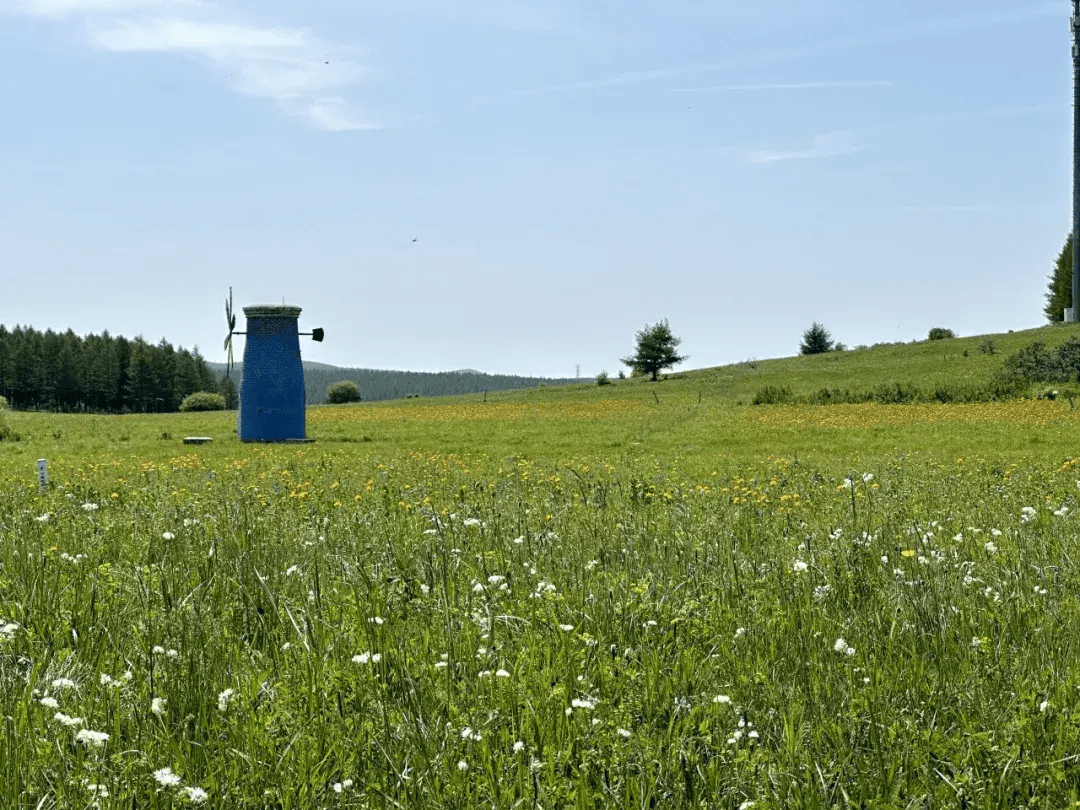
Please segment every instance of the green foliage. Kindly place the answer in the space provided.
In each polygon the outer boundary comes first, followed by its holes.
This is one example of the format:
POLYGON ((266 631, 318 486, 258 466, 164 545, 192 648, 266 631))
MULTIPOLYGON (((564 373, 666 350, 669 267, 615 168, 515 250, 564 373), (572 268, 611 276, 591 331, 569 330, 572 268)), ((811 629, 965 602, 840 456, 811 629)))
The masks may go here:
POLYGON ((986 338, 979 343, 978 347, 978 351, 982 354, 994 355, 998 351, 996 342, 991 338, 986 338))
POLYGON ((226 410, 226 402, 225 397, 217 393, 200 391, 191 394, 186 397, 181 404, 179 410, 184 413, 191 412, 213 411, 226 410))
POLYGON ((597 386, 604 386, 611 385, 612 383, 607 371, 603 370, 597 375, 596 382, 597 386))
POLYGON ((0 324, 0 386, 12 405, 22 410, 45 410, 63 412, 175 412, 184 397, 196 390, 210 390, 215 387, 214 378, 197 350, 176 349, 164 339, 155 346, 138 337, 133 341, 108 334, 79 336, 70 329, 62 333, 19 326, 10 331, 0 324))
POLYGON ((929 330, 928 340, 933 341, 948 339, 952 339, 957 337, 956 333, 951 329, 942 327, 934 327, 929 330))
POLYGON ((833 342, 829 331, 821 324, 813 322, 811 326, 804 331, 800 348, 800 355, 810 355, 830 352, 833 348, 833 342))
POLYGON ((1072 382, 1080 378, 1080 338, 1075 337, 1059 345, 1054 351, 1048 348, 1040 341, 1030 344, 1005 360, 1004 373, 1017 375, 1031 382, 1072 382))
POLYGON ((343 404, 363 401, 358 387, 356 383, 350 380, 342 380, 334 383, 327 388, 326 395, 326 400, 327 404, 343 404))
POLYGON ((646 324, 644 328, 636 333, 636 348, 634 354, 619 360, 638 374, 649 374, 652 381, 657 381, 659 372, 687 360, 688 356, 676 354, 682 339, 675 337, 671 331, 668 321, 665 319, 651 326, 646 324))
POLYGON ((1072 306, 1072 234, 1070 233, 1066 240, 1061 252, 1057 258, 1052 272, 1049 277, 1047 293, 1045 295, 1047 302, 1044 308, 1044 314, 1050 323, 1062 322, 1064 318, 1064 309, 1072 306))
POLYGON ((0 411, 8 410, 9 404, 7 398, 3 396, 0 396, 0 411))
POLYGON ((224 375, 219 378, 217 386, 218 392, 224 397, 226 410, 236 410, 239 406, 239 395, 236 385, 229 375, 224 375))
POLYGON ((788 404, 794 402, 795 399, 790 388, 786 386, 765 385, 756 392, 752 400, 752 405, 765 405, 788 404))

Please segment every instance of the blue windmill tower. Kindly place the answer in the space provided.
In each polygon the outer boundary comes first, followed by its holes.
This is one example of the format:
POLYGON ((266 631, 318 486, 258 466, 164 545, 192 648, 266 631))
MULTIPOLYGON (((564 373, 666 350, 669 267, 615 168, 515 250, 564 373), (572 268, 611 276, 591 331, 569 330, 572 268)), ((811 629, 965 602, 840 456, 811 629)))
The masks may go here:
POLYGON ((299 342, 300 334, 309 335, 317 342, 322 342, 324 330, 318 327, 308 334, 297 331, 301 307, 282 304, 244 306, 247 323, 247 332, 235 331, 236 319, 232 305, 232 288, 226 304, 226 314, 229 331, 224 343, 228 354, 227 373, 233 362, 232 336, 239 333, 246 336, 243 358, 243 370, 239 394, 238 436, 241 440, 265 442, 302 441, 306 439, 305 389, 299 342))

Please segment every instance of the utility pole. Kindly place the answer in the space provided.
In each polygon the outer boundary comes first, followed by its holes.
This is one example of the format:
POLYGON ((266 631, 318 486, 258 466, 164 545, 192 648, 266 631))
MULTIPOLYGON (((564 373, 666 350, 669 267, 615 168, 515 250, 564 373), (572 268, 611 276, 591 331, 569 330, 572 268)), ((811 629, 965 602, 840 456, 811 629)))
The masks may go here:
POLYGON ((1065 322, 1078 322, 1080 313, 1080 0, 1073 0, 1073 13, 1071 19, 1072 41, 1072 53, 1074 72, 1074 122, 1073 143, 1074 147, 1073 168, 1073 218, 1072 241, 1072 274, 1071 307, 1065 310, 1064 317, 1065 322))

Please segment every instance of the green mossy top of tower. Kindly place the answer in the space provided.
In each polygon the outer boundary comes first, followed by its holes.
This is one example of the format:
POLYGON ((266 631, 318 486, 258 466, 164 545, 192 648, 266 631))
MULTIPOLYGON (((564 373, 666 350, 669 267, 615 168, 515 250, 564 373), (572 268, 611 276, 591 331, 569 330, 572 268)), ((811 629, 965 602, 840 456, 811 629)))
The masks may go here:
POLYGON ((298 319, 301 312, 301 307, 292 305, 274 304, 268 304, 266 305, 259 305, 247 306, 243 308, 245 315, 248 319, 255 318, 281 318, 298 319))

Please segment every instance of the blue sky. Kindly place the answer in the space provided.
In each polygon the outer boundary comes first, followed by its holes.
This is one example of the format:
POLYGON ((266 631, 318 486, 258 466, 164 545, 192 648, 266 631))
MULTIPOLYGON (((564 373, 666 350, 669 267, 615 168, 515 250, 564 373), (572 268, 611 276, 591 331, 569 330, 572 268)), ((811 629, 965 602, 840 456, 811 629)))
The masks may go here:
POLYGON ((166 339, 223 360, 224 299, 232 285, 237 305, 285 301, 302 306, 301 326, 326 328, 324 344, 303 343, 304 359, 361 367, 436 370, 470 367, 492 372, 563 376, 615 373, 642 325, 667 317, 693 368, 796 353, 802 330, 817 320, 848 345, 921 338, 935 325, 970 335, 1040 325, 1047 277, 1071 224, 1072 84, 1067 1, 1004 0, 886 3, 846 0, 386 0, 380 1, 0 0, 0 279, 0 323, 166 339))

